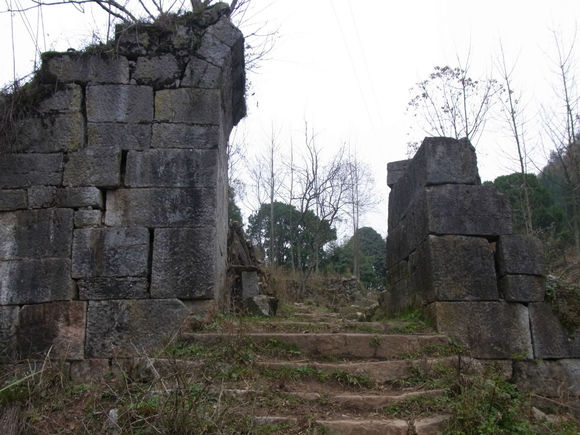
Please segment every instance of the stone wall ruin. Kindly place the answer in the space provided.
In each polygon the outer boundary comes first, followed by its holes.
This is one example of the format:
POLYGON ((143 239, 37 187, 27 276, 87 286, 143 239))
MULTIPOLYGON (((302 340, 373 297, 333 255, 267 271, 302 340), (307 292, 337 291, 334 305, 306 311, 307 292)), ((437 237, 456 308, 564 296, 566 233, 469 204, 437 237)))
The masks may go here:
MULTIPOLYGON (((132 356, 161 345, 192 311, 225 298, 227 221, 227 142, 231 129, 245 114, 244 40, 242 34, 229 22, 229 8, 219 3, 198 13, 166 18, 162 22, 117 27, 115 42, 80 52, 44 53, 41 69, 23 91, 34 95, 25 116, 14 120, 10 135, 3 134, 0 149, 0 347, 3 360, 40 357, 50 349, 51 357, 77 360, 132 356)), ((4 111, 11 100, 0 101, 4 111)))
POLYGON ((381 304, 386 312, 393 315, 413 307, 423 307, 432 319, 438 331, 466 344, 472 357, 488 360, 513 360, 513 378, 538 393, 559 397, 563 391, 580 403, 580 337, 577 331, 569 331, 561 323, 545 298, 545 268, 541 243, 534 237, 513 234, 508 200, 492 186, 481 185, 477 167, 475 151, 468 141, 445 138, 426 138, 413 159, 388 164, 388 184, 390 188, 387 245, 388 291, 382 295, 381 304))

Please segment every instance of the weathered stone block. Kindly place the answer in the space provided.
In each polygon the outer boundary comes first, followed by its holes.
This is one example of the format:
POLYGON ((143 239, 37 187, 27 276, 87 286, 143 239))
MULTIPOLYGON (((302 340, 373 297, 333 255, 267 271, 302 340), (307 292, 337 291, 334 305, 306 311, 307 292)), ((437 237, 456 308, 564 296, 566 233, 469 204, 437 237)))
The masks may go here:
POLYGON ((103 217, 103 212, 99 210, 77 210, 74 214, 74 228, 81 228, 101 226, 103 217))
POLYGON ((426 202, 429 223, 428 234, 451 234, 481 236, 490 236, 508 234, 512 233, 511 217, 509 203, 506 197, 500 193, 492 186, 449 185, 427 187, 426 192, 426 202))
POLYGON ((32 210, 0 213, 0 260, 6 260, 32 258, 59 257, 68 258, 70 254, 72 227, 72 210, 60 209, 52 209, 48 210, 32 210))
POLYGON ((536 358, 580 358, 580 335, 577 329, 573 331, 566 330, 548 303, 539 302, 529 304, 530 316, 530 322, 534 345, 534 353, 536 358))
POLYGON ((151 283, 151 297, 160 298, 176 297, 184 299, 193 299, 212 298, 218 280, 216 276, 218 258, 218 247, 215 240, 215 228, 180 228, 172 229, 164 228, 155 230, 154 237, 153 260, 151 283))
POLYGON ((200 45, 196 53, 196 55, 206 60, 210 63, 216 66, 220 66, 227 64, 232 55, 231 51, 232 51, 231 47, 223 42, 217 37, 216 33, 208 29, 202 38, 200 45))
POLYGON ((513 380, 522 390, 539 394, 544 396, 566 400, 573 396, 580 397, 580 360, 576 359, 562 359, 555 361, 536 360, 532 361, 518 361, 514 362, 514 375, 513 380))
POLYGON ((192 57, 186 67, 184 76, 181 82, 181 87, 191 87, 211 89, 222 87, 222 69, 204 60, 194 57, 192 57))
POLYGON ((182 302, 176 299, 161 300, 91 301, 88 308, 87 323, 86 356, 100 358, 138 356, 158 348, 167 343, 171 336, 177 331, 188 314, 188 310, 182 302))
POLYGON ((86 303, 78 301, 69 301, 67 302, 55 302, 44 304, 29 305, 22 307, 19 314, 18 337, 18 349, 21 357, 43 357, 50 349, 50 357, 54 359, 63 358, 71 360, 79 360, 84 358, 85 325, 86 321, 86 303))
POLYGON ((104 228, 78 229, 74 231, 72 274, 73 278, 146 276, 148 271, 149 235, 149 231, 145 228, 104 228))
POLYGON ((424 300, 428 302, 439 301, 499 300, 494 261, 494 254, 488 241, 484 238, 460 236, 436 236, 430 235, 420 247, 416 256, 416 270, 411 273, 411 279, 413 291, 422 292, 425 296, 424 300))
POLYGON ((29 118, 19 121, 18 126, 19 131, 17 141, 15 145, 14 151, 29 151, 41 153, 50 153, 62 151, 70 151, 77 150, 83 147, 84 143, 85 124, 83 114, 78 112, 63 114, 46 114, 41 117, 33 118, 29 118))
POLYGON ((67 186, 86 186, 109 187, 119 187, 120 180, 121 153, 115 150, 95 149, 88 149, 81 151, 68 154, 68 161, 66 162, 63 179, 63 184, 67 186))
POLYGON ((18 321, 19 306, 0 306, 0 361, 12 359, 15 355, 16 347, 16 336, 18 321))
POLYGON ((96 56, 89 53, 59 53, 43 58, 42 70, 54 76, 55 80, 59 82, 102 83, 127 83, 129 80, 129 65, 126 57, 118 56, 107 57, 103 56, 96 56))
POLYGON ((180 77, 180 69, 175 56, 168 54, 163 54, 163 55, 151 57, 138 57, 135 69, 131 77, 136 80, 138 84, 145 84, 159 87, 173 84, 180 77))
POLYGON ((136 187, 211 187, 216 186, 218 169, 217 150, 158 149, 141 152, 137 151, 128 152, 125 182, 125 186, 136 187))
POLYGON ((499 279, 499 285, 500 291, 506 301, 513 302, 540 302, 544 300, 545 290, 545 278, 541 276, 531 275, 506 275, 499 279))
POLYGON ((155 123, 153 127, 151 148, 182 148, 205 149, 211 149, 218 148, 219 144, 225 144, 225 140, 219 126, 210 126, 162 123, 155 123))
POLYGON ((27 191, 28 201, 30 208, 44 208, 55 207, 57 204, 57 187, 53 186, 31 186, 27 191))
POLYGON ((106 202, 105 225, 110 226, 174 227, 205 226, 215 224, 216 194, 214 189, 152 188, 145 188, 141 189, 120 189, 108 192, 106 202))
POLYGON ((0 160, 0 188, 24 188, 33 185, 56 185, 60 184, 62 180, 63 156, 61 153, 51 154, 40 154, 30 153, 28 154, 3 154, 0 160))
POLYGON ((87 144, 88 148, 105 148, 119 151, 122 150, 140 150, 149 148, 151 141, 151 125, 145 124, 100 123, 91 123, 89 122, 87 126, 87 144))
POLYGON ((102 85, 100 86, 87 86, 87 120, 90 122, 149 122, 153 120, 153 88, 148 86, 124 85, 102 85))
POLYGON ((417 194, 422 191, 425 186, 432 186, 450 184, 479 185, 480 181, 477 168, 475 150, 468 141, 440 137, 432 138, 428 137, 424 139, 423 143, 399 180, 400 182, 392 187, 389 200, 389 228, 393 228, 401 218, 417 194))
POLYGON ((434 302, 427 307, 436 325, 437 330, 467 345, 470 349, 472 357, 487 359, 499 359, 516 357, 529 359, 533 358, 532 344, 529 325, 528 308, 522 304, 498 302, 434 302))
POLYGON ((543 249, 541 241, 535 237, 520 235, 502 235, 499 239, 497 246, 497 259, 499 275, 513 274, 545 275, 545 260, 543 254, 543 249))
POLYGON ((79 297, 82 300, 95 300, 118 299, 140 299, 148 297, 148 290, 149 284, 147 278, 139 278, 131 277, 127 278, 109 277, 100 277, 94 278, 82 279, 78 281, 79 297))
POLYGON ((250 297, 257 296, 259 292, 259 288, 257 272, 255 271, 241 271, 242 293, 242 298, 245 299, 250 297))
POLYGON ((27 190, 0 190, 0 211, 7 211, 27 208, 28 204, 27 197, 27 190))
POLYGON ((40 113, 55 112, 60 113, 77 112, 81 112, 82 108, 82 89, 80 85, 72 83, 64 85, 63 89, 58 90, 48 98, 40 102, 38 109, 40 113))
POLYGON ((72 299, 74 292, 74 284, 70 276, 71 263, 69 259, 45 259, 41 260, 28 260, 0 261, 0 305, 37 303, 72 299))
POLYGON ((69 188, 62 188, 57 191, 57 203, 59 207, 70 208, 76 208, 91 207, 99 209, 103 209, 103 194, 97 187, 71 187, 69 188))
POLYGON ((391 162, 387 164, 387 184, 391 189, 395 183, 402 177, 410 164, 411 160, 403 160, 399 161, 391 162))
POLYGON ((161 90, 156 92, 155 97, 155 120, 162 122, 169 122, 195 124, 205 124, 220 125, 222 112, 221 107, 221 95, 219 90, 215 89, 180 88, 180 89, 161 90))

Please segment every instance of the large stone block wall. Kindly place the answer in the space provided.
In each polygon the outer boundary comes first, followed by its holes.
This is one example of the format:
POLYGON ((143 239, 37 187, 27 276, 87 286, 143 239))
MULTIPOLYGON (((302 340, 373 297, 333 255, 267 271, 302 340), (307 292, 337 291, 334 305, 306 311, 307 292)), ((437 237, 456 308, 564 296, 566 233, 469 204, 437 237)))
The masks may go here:
POLYGON ((389 200, 389 231, 387 239, 387 258, 389 291, 382 297, 382 304, 389 313, 395 314, 410 307, 423 306, 431 313, 438 329, 465 342, 479 358, 510 358, 514 356, 529 358, 580 358, 580 340, 578 335, 565 331, 545 300, 545 269, 541 242, 533 237, 512 234, 511 213, 507 199, 492 186, 481 185, 477 167, 475 151, 468 141, 445 138, 426 138, 413 160, 395 162, 388 165, 388 183, 391 189, 389 200))
POLYGON ((541 374, 557 373, 563 376, 559 379, 573 396, 578 398, 579 384, 577 374, 580 370, 580 337, 577 331, 566 330, 545 300, 545 268, 540 241, 533 237, 512 234, 511 215, 508 200, 492 186, 481 185, 476 162, 475 150, 468 141, 445 138, 426 138, 413 159, 389 163, 387 183, 391 189, 389 200, 389 230, 387 240, 387 277, 389 290, 381 296, 381 306, 388 314, 395 315, 409 308, 423 307, 432 318, 438 331, 466 344, 474 357, 482 359, 509 359, 523 361, 514 367, 515 378, 528 381, 541 374))
POLYGON ((196 305, 224 298, 227 252, 227 141, 232 127, 245 115, 243 35, 229 22, 227 5, 217 4, 196 15, 177 17, 162 24, 145 24, 118 28, 115 43, 81 52, 45 53, 41 69, 27 89, 43 96, 13 127, 10 142, 0 144, 0 350, 4 359, 35 357, 50 351, 52 356, 75 360, 134 355, 162 344, 196 305))

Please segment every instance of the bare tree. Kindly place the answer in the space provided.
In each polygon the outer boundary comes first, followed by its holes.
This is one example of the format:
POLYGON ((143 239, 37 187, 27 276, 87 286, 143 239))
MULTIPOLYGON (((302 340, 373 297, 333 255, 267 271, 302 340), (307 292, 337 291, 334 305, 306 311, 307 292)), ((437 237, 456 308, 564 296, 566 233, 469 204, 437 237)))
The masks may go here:
POLYGON ((358 232, 360 219, 361 215, 377 204, 378 202, 374 193, 374 179, 367 165, 359 160, 355 151, 349 158, 346 163, 348 182, 348 189, 347 204, 349 209, 348 213, 351 220, 353 235, 352 239, 353 255, 353 276, 360 282, 360 266, 361 254, 359 237, 358 232))
POLYGON ((523 114, 520 106, 521 98, 513 88, 512 81, 513 68, 508 70, 504 52, 503 45, 500 44, 501 59, 498 67, 502 80, 502 84, 505 90, 505 97, 500 99, 502 111, 506 122, 509 126, 516 148, 520 172, 522 180, 523 200, 523 220, 525 224, 526 232, 529 235, 533 233, 533 227, 532 214, 529 195, 529 189, 527 175, 527 155, 525 142, 524 129, 523 114))
POLYGON ((579 110, 580 96, 575 86, 575 51, 573 42, 566 48, 557 32, 553 32, 557 58, 554 61, 559 84, 555 91, 558 100, 557 107, 552 110, 544 110, 544 125, 546 133, 553 146, 553 155, 557 162, 563 176, 564 183, 563 187, 567 195, 567 203, 566 212, 568 216, 567 220, 574 239, 575 251, 580 254, 580 140, 578 127, 580 123, 579 110))
MULTIPOLYGON (((426 80, 417 83, 411 90, 413 96, 408 105, 407 110, 422 126, 424 133, 434 136, 442 136, 467 139, 476 144, 484 129, 488 113, 495 102, 495 98, 501 88, 497 81, 490 78, 475 80, 469 76, 469 60, 463 64, 456 67, 444 66, 435 66, 434 70, 426 80)), ((416 142, 409 145, 416 148, 416 142)))

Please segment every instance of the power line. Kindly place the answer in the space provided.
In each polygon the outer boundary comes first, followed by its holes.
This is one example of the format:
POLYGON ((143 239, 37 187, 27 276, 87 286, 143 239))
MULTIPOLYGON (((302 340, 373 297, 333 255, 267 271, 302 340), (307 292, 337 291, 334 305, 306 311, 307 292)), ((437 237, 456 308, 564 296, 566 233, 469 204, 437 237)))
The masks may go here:
POLYGON ((358 76, 357 72, 352 55, 349 48, 346 38, 337 13, 332 0, 329 0, 332 9, 344 43, 351 65, 358 87, 369 121, 374 131, 376 131, 376 127, 372 118, 362 87, 361 82, 358 76))

